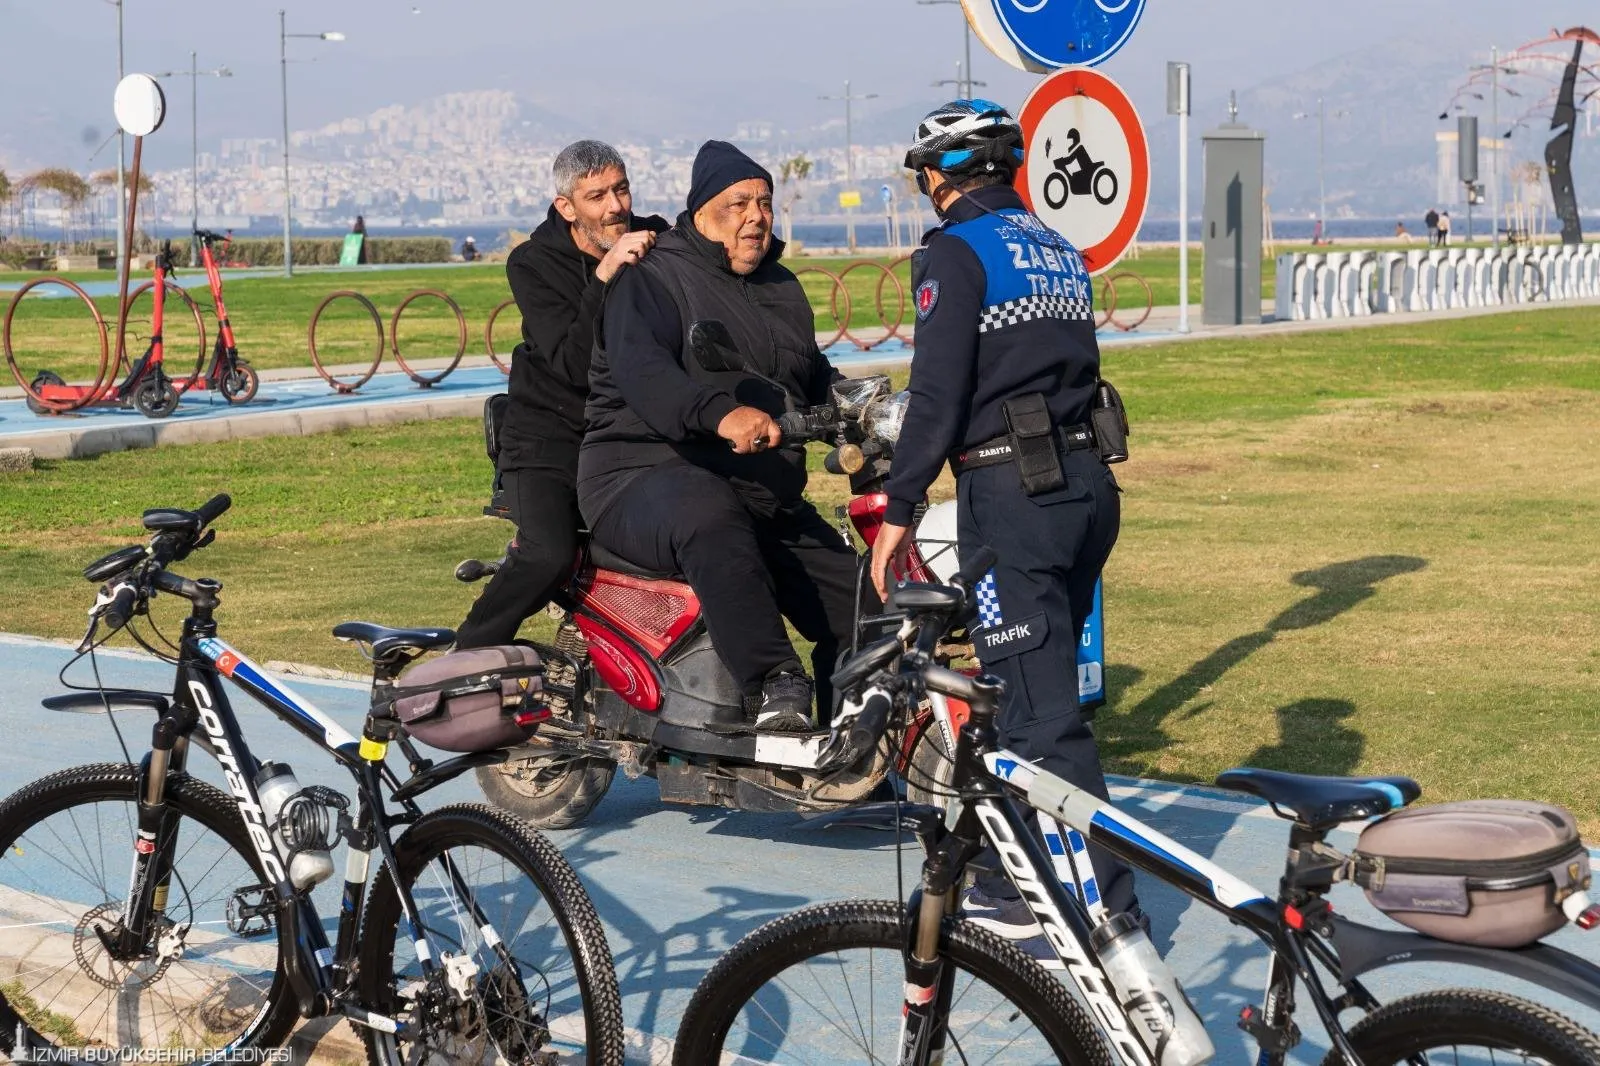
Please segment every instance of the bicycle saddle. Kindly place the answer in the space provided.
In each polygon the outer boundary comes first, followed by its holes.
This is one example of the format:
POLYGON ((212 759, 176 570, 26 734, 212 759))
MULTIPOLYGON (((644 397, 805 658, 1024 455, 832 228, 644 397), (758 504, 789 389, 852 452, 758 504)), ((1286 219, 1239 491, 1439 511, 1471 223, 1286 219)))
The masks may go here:
POLYGON ((1246 767, 1226 770, 1215 781, 1220 787, 1254 794, 1268 801, 1281 816, 1292 815, 1294 820, 1313 829, 1327 828, 1341 822, 1372 817, 1403 808, 1421 795, 1421 786, 1407 777, 1358 778, 1313 776, 1246 767))
POLYGON ((398 651, 407 649, 426 650, 444 647, 454 643, 456 636, 453 630, 446 628, 396 629, 368 622, 353 621, 341 623, 333 628, 332 633, 337 639, 365 643, 371 646, 374 659, 383 659, 398 651))
POLYGON ((588 559, 595 567, 649 580, 669 580, 682 582, 687 580, 680 572, 657 571, 647 568, 623 558, 590 538, 587 547, 588 559))

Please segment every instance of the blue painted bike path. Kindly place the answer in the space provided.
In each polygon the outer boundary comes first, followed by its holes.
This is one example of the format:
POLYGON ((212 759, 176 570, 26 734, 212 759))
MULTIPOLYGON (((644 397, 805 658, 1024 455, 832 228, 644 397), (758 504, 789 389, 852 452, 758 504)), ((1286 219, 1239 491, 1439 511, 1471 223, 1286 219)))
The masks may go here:
MULTIPOLYGON (((661 805, 654 781, 619 778, 583 827, 549 834, 580 873, 606 926, 622 989, 627 1026, 652 1048, 640 1058, 660 1061, 692 990, 716 958, 740 937, 766 921, 809 903, 842 898, 894 898, 897 861, 894 841, 882 831, 825 827, 798 815, 766 815, 661 805)), ((1144 876, 1139 888, 1142 904, 1154 917, 1158 946, 1189 992, 1218 1046, 1218 1062, 1239 1062, 1254 1053, 1234 1024, 1241 1006, 1260 1003, 1268 958, 1256 942, 1215 912, 1144 876)), ((0 734, 12 738, 0 769, 0 796, 63 766, 122 758, 105 715, 45 711, 38 699, 62 690, 55 676, 72 655, 65 644, 0 634, 0 734)), ((1273 895, 1284 854, 1287 826, 1251 798, 1209 789, 1114 778, 1112 789, 1116 805, 1273 895)), ((318 782, 349 791, 330 761, 253 701, 236 692, 234 702, 255 756, 291 762, 302 783, 318 782)), ((1503 988, 1570 1013, 1593 1029, 1600 1019, 1535 987, 1487 974, 1410 965, 1375 974, 1369 984, 1381 999, 1451 985, 1503 988)), ((365 700, 364 685, 293 677, 290 685, 352 731, 360 727, 365 700)), ((113 651, 99 656, 105 683, 170 691, 173 669, 141 654, 113 651)), ((483 798, 468 774, 425 796, 425 808, 483 798)), ((121 712, 117 715, 136 758, 148 746, 151 719, 143 713, 121 712)), ((1340 888, 1333 897, 1337 908, 1357 920, 1385 923, 1354 889, 1340 888)), ((1327 1046, 1314 1017, 1299 1019, 1307 1039, 1293 1056, 1296 1062, 1318 1062, 1327 1046)), ((1600 938, 1567 929, 1553 942, 1589 958, 1600 957, 1600 938)), ((910 843, 898 859, 907 890, 916 883, 921 853, 910 843)), ((325 883, 317 900, 324 916, 337 914, 335 891, 325 883)), ((193 766, 198 775, 221 784, 215 767, 201 755, 193 766)), ((68 676, 80 685, 93 681, 86 660, 68 676)), ((1348 846, 1354 837, 1339 832, 1334 845, 1348 846)), ((440 620, 384 619, 400 625, 440 620)))

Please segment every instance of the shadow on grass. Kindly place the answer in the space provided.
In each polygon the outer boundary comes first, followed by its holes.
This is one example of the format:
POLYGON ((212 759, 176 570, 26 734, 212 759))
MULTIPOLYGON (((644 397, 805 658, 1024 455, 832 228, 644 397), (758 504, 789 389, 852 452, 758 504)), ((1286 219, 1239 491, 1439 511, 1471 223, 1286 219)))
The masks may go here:
MULTIPOLYGON (((1426 560, 1414 556, 1383 555, 1345 561, 1291 575, 1291 584, 1314 590, 1311 595, 1289 606, 1257 631, 1230 640, 1128 708, 1100 720, 1101 740, 1110 756, 1124 758, 1161 749, 1171 742, 1162 726, 1168 717, 1183 709, 1188 717, 1201 714, 1212 705, 1202 696, 1230 670, 1273 641, 1278 633, 1326 624, 1376 594, 1379 582, 1426 568, 1426 560)), ((1361 754, 1360 736, 1337 723, 1356 709, 1345 700, 1305 699, 1277 709, 1281 729, 1279 745, 1258 748, 1249 762, 1311 772, 1303 763, 1306 750, 1318 751, 1316 773, 1345 773, 1354 767, 1361 754), (1303 742, 1314 732, 1316 743, 1303 742)), ((1108 669, 1108 688, 1117 707, 1116 695, 1137 682, 1143 674, 1134 667, 1115 666, 1108 669)))

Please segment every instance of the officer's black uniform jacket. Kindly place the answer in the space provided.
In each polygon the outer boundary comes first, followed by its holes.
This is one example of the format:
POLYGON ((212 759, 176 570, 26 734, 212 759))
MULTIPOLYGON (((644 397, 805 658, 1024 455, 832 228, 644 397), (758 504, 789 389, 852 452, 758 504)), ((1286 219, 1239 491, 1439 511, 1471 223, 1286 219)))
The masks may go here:
POLYGON ((737 456, 717 434, 719 422, 739 405, 757 407, 776 417, 789 406, 825 403, 834 371, 817 347, 813 311, 799 281, 779 260, 784 244, 776 239, 757 270, 743 277, 731 271, 723 245, 699 234, 686 212, 638 265, 624 269, 608 286, 591 363, 586 432, 579 463, 580 497, 586 517, 592 522, 635 474, 677 456, 729 479, 752 512, 771 514, 778 506, 800 502, 806 483, 804 452, 797 447, 737 456), (720 320, 749 366, 782 390, 750 374, 706 370, 690 349, 689 332, 694 321, 720 320))
POLYGON ((952 202, 943 225, 928 234, 913 263, 913 293, 917 317, 910 385, 911 397, 886 490, 890 498, 886 521, 906 526, 947 459, 1007 432, 1001 403, 1015 395, 1043 392, 1057 426, 1087 423, 1100 368, 1091 301, 1091 282, 1078 251, 1027 211, 1014 188, 998 186, 977 189, 952 202))

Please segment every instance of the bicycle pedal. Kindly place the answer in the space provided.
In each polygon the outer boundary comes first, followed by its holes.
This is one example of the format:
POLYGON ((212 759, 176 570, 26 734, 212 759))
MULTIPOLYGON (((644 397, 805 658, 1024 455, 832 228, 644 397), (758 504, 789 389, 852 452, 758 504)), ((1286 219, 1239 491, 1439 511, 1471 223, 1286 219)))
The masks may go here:
POLYGON ((1250 1035, 1257 1043, 1261 1051, 1268 1054, 1286 1054, 1300 1043, 1301 1035, 1298 1027, 1291 1019, 1282 1027, 1271 1025, 1267 1022, 1261 1009, 1250 1004, 1241 1009, 1237 1027, 1250 1035))

